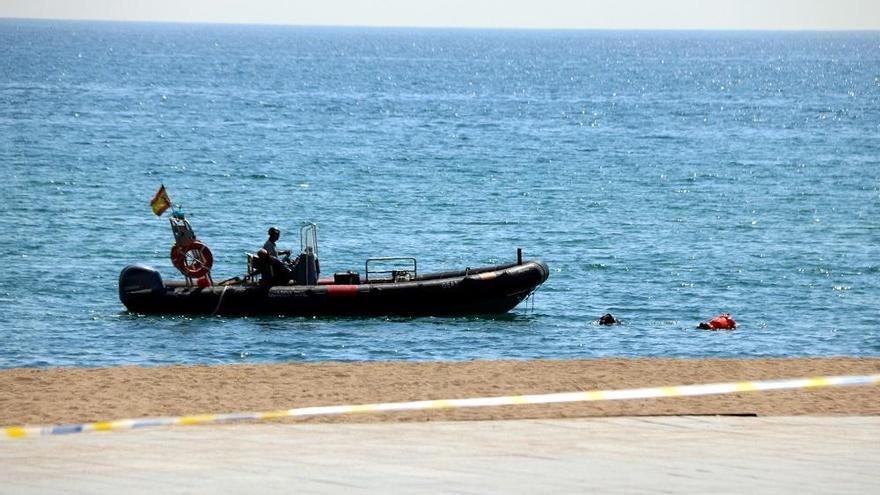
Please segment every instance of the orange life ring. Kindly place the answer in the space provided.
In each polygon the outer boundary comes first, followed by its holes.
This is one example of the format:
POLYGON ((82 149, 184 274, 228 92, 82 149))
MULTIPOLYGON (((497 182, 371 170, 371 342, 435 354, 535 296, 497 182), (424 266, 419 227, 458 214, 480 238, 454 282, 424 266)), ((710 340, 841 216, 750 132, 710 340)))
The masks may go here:
POLYGON ((183 247, 176 245, 172 246, 171 253, 171 260, 175 267, 184 275, 191 278, 199 278, 208 274, 213 264, 213 256, 211 250, 205 244, 197 240, 183 247))

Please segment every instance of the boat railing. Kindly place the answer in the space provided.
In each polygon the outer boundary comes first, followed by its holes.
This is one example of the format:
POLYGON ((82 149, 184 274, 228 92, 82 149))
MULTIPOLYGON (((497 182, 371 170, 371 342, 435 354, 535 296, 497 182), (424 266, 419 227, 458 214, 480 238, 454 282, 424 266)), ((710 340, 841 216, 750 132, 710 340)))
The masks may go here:
POLYGON ((317 225, 313 223, 307 223, 301 227, 301 252, 311 251, 317 258, 318 254, 317 225))
POLYGON ((369 282, 372 273, 375 280, 375 275, 388 275, 388 277, 383 277, 382 280, 390 280, 394 282, 409 280, 416 278, 418 276, 417 269, 417 261, 415 257, 374 257, 366 260, 365 265, 365 282, 369 282), (385 265, 384 269, 373 269, 371 272, 370 263, 382 265, 385 265), (387 268, 390 264, 394 268, 387 268), (406 263, 405 267, 402 263, 406 263))

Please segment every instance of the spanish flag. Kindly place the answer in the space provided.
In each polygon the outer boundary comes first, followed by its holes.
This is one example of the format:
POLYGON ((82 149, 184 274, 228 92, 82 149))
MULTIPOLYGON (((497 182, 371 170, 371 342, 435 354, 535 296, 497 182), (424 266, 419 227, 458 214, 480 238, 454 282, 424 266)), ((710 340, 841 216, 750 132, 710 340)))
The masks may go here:
POLYGON ((160 188, 155 195, 150 204, 154 213, 158 216, 161 216, 171 205, 171 200, 168 195, 163 185, 161 185, 160 188))

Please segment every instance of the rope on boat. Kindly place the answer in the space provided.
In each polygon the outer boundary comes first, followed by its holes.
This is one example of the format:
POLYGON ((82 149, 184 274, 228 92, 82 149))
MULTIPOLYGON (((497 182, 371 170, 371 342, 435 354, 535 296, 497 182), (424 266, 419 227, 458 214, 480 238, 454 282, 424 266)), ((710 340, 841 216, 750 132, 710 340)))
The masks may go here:
POLYGON ((5 427, 0 438, 12 439, 100 431, 115 431, 164 426, 206 424, 245 421, 261 421, 291 417, 327 416, 356 413, 370 413, 501 406, 619 400, 728 394, 745 392, 855 386, 880 385, 880 374, 868 375, 831 376, 811 378, 671 386, 649 388, 561 393, 530 395, 403 402, 309 407, 263 412, 245 412, 222 414, 205 414, 175 417, 159 417, 64 425, 5 427))
POLYGON ((227 285, 228 286, 223 286, 223 289, 220 295, 217 305, 214 310, 211 314, 210 316, 213 316, 217 314, 221 306, 224 295, 229 286, 227 285))
POLYGON ((530 304, 530 312, 534 312, 535 295, 540 287, 541 286, 538 286, 531 292, 527 298, 528 299, 529 299, 528 303, 530 304))

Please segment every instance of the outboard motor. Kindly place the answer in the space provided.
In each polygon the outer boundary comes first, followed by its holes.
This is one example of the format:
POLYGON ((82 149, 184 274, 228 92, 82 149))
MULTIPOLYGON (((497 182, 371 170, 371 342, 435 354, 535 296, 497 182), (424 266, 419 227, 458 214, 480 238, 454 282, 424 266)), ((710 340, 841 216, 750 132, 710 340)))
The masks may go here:
POLYGON ((149 266, 141 264, 127 265, 120 273, 119 282, 119 296, 122 303, 128 306, 126 301, 129 294, 136 291, 151 290, 160 290, 164 288, 163 282, 158 271, 149 266))

